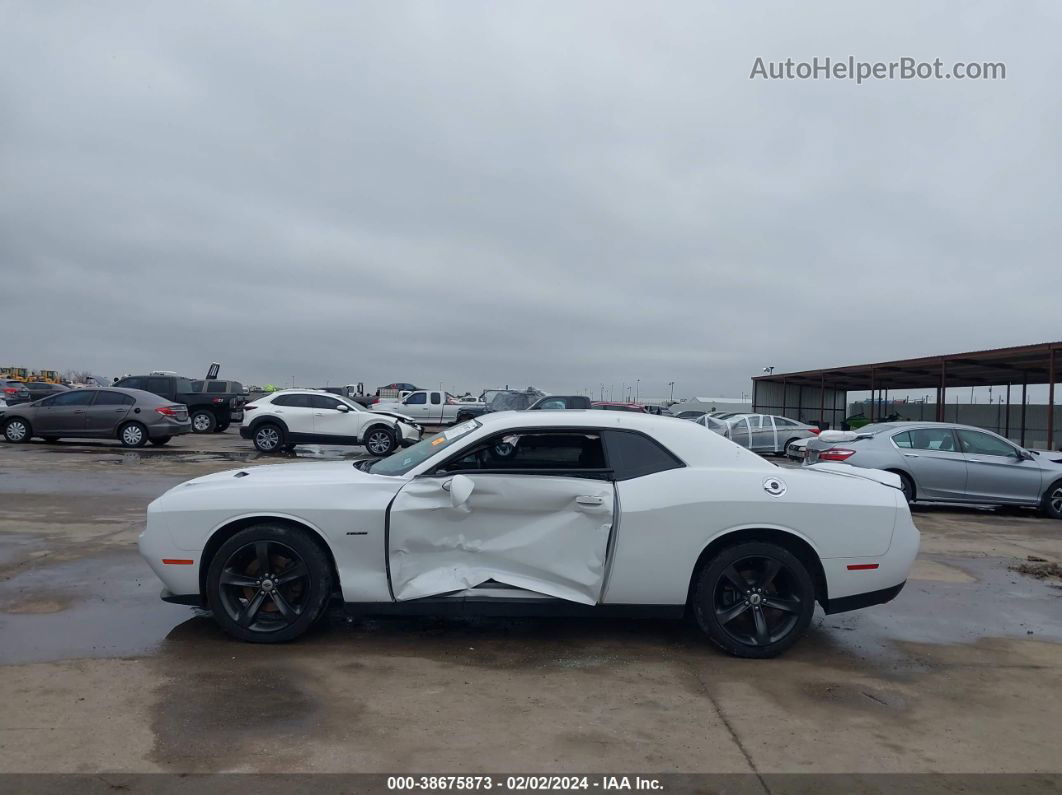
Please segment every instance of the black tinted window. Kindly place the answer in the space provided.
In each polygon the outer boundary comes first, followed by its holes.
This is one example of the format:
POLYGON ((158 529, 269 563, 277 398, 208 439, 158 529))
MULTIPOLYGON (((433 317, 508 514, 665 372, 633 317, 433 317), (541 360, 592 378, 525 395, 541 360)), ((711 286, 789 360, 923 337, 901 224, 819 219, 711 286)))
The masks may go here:
POLYGON ((441 404, 441 395, 437 392, 433 392, 431 395, 431 404, 441 404))
POLYGON ((334 398, 322 395, 313 395, 308 396, 311 408, 322 409, 337 410, 341 403, 340 401, 334 398))
POLYGON ((227 392, 227 382, 214 380, 206 382, 206 391, 209 393, 223 393, 227 392))
POLYGON ((118 381, 115 385, 125 388, 136 389, 146 389, 146 379, 142 377, 130 377, 118 381))
POLYGON ((947 428, 931 428, 929 429, 919 429, 910 431, 912 448, 926 450, 956 452, 956 446, 952 430, 947 428))
POLYGON ((131 405, 135 403, 135 399, 131 396, 122 393, 110 391, 102 391, 98 393, 94 406, 114 406, 131 405))
POLYGON ((146 390, 158 394, 162 394, 168 392, 170 387, 170 382, 168 378, 150 377, 147 380, 146 390))
POLYGON ((509 432, 492 437, 444 467, 445 471, 494 470, 516 470, 550 472, 561 470, 603 470, 605 466, 604 452, 600 436, 597 432, 529 433, 509 432))
POLYGON ((426 402, 426 393, 415 393, 407 398, 405 402, 410 405, 425 404, 426 402))
POLYGON ((1015 448, 1003 440, 985 433, 965 430, 958 430, 963 452, 969 454, 1016 457, 1017 453, 1015 448))
POLYGON ((309 395, 292 394, 290 395, 281 395, 274 398, 272 402, 275 406, 294 407, 309 407, 309 395))
POLYGON ((684 466, 676 457, 655 441, 639 433, 616 431, 603 431, 608 451, 609 463, 617 480, 626 480, 684 466))
POLYGON ((901 432, 903 433, 896 434, 891 437, 894 443, 897 447, 907 449, 912 448, 912 444, 909 432, 901 432))
POLYGON ((95 392, 88 390, 74 390, 57 396, 48 405, 59 407, 62 406, 79 406, 91 404, 95 392))

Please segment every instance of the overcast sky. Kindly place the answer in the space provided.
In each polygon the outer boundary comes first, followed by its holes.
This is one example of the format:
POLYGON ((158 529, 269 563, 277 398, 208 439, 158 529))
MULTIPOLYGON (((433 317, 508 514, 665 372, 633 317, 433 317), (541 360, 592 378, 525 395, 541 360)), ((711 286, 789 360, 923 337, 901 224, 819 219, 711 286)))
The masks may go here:
POLYGON ((689 394, 738 395, 767 364, 782 371, 1036 342, 1062 337, 1060 242, 1062 4, 1044 3, 637 3, 599 2, 63 3, 2 0, 0 15, 0 365, 93 371, 108 376, 159 368, 199 377, 212 359, 223 363, 222 375, 249 383, 379 384, 399 380, 461 389, 530 384, 556 392, 640 382, 640 395, 689 394), (755 61, 851 56, 867 60, 1005 61, 1004 81, 750 80, 755 61))

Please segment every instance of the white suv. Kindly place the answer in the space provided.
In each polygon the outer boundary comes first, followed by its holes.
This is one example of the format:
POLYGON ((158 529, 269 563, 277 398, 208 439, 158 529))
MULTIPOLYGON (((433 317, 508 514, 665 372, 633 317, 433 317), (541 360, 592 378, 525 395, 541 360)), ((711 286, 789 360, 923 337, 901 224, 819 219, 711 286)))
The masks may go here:
POLYGON ((351 400, 319 390, 295 389, 275 392, 245 405, 240 435, 251 440, 260 452, 275 452, 302 444, 364 445, 373 456, 387 456, 400 446, 408 446, 420 440, 422 428, 411 419, 396 413, 371 412, 351 400))

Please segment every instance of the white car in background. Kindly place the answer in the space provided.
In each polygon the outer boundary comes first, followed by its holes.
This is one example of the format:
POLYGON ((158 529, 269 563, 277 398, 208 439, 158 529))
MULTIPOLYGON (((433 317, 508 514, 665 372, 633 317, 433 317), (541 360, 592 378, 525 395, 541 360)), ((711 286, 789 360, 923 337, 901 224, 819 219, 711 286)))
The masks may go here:
POLYGON ((269 453, 291 448, 298 444, 363 445, 373 456, 386 456, 400 447, 415 444, 421 438, 421 427, 411 419, 393 412, 369 411, 354 401, 322 390, 292 389, 274 392, 245 405, 240 437, 251 440, 259 451, 269 453))
POLYGON ((221 627, 235 638, 260 642, 288 641, 304 633, 336 597, 356 614, 434 614, 485 610, 497 615, 560 614, 621 614, 680 618, 689 607, 704 632, 724 650, 742 657, 772 657, 792 645, 808 628, 816 601, 831 614, 889 601, 900 593, 918 549, 919 539, 896 475, 832 464, 786 471, 696 424, 639 413, 584 411, 529 411, 492 414, 460 424, 380 461, 298 463, 244 468, 196 478, 168 491, 149 506, 139 551, 164 583, 166 601, 208 607, 221 627))

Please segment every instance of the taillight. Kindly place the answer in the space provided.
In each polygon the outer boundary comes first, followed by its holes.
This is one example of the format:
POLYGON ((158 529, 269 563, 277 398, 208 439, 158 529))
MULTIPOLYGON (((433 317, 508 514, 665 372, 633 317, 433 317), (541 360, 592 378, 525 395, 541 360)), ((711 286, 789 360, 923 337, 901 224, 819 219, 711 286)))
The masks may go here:
POLYGON ((254 410, 258 407, 254 405, 246 405, 245 404, 244 409, 245 412, 249 411, 254 410))
POLYGON ((212 403, 218 404, 224 402, 223 398, 216 397, 212 399, 212 403))
POLYGON ((6 394, 14 394, 18 391, 16 388, 8 387, 3 389, 6 394))
POLYGON ((821 429, 813 426, 808 429, 809 431, 815 435, 818 435, 821 431, 821 429))
POLYGON ((380 398, 377 396, 370 399, 370 405, 374 405, 380 401, 380 398))
POLYGON ((168 406, 161 406, 154 409, 156 413, 169 417, 177 417, 178 410, 168 406))
POLYGON ((819 453, 818 461, 844 461, 856 453, 855 450, 844 448, 831 448, 819 453))

